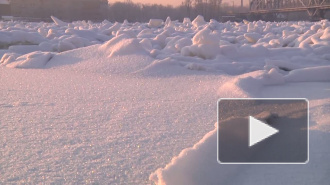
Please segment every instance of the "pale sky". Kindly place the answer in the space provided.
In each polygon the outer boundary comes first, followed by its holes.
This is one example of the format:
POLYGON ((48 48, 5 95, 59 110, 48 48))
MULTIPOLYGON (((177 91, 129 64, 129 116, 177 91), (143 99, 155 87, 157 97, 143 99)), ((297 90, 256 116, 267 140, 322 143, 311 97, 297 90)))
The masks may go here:
MULTIPOLYGON (((142 3, 157 4, 170 5, 177 6, 181 4, 184 0, 132 0, 132 2, 137 3, 142 3)), ((239 0, 223 0, 223 2, 228 2, 231 6, 233 1, 235 2, 235 6, 240 5, 241 1, 239 0)), ((118 1, 122 1, 122 2, 126 0, 109 0, 110 4, 111 3, 118 1)), ((244 4, 248 4, 249 0, 243 0, 244 4)))
MULTIPOLYGON (((157 4, 170 5, 177 6, 181 4, 183 0, 132 0, 132 2, 137 3, 142 3, 157 4)), ((117 2, 115 1, 120 1, 124 2, 126 0, 109 0, 110 3, 117 2)))

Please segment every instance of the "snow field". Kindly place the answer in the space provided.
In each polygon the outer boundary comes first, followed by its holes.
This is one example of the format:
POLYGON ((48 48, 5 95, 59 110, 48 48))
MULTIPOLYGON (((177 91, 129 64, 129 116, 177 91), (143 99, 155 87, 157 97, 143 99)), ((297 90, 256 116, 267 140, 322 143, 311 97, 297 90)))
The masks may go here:
POLYGON ((57 184, 70 183, 131 184, 151 184, 150 180, 157 184, 192 184, 202 182, 209 184, 256 184, 255 179, 262 184, 277 184, 280 175, 282 184, 308 183, 313 184, 326 184, 329 180, 326 174, 329 170, 328 157, 329 128, 330 34, 330 23, 326 19, 319 22, 287 22, 275 23, 261 21, 236 23, 228 22, 222 23, 212 20, 207 23, 201 15, 192 21, 187 18, 181 22, 169 19, 163 20, 152 19, 147 23, 112 23, 106 20, 100 23, 81 21, 66 23, 52 16, 54 23, 0 22, 0 76, 2 80, 0 84, 0 134, 2 138, 0 166, 0 183, 53 183, 57 184), (216 160, 215 131, 213 126, 216 121, 216 101, 222 97, 295 97, 309 98, 311 105, 311 164, 304 166, 275 167, 265 166, 226 166, 218 165, 216 160))

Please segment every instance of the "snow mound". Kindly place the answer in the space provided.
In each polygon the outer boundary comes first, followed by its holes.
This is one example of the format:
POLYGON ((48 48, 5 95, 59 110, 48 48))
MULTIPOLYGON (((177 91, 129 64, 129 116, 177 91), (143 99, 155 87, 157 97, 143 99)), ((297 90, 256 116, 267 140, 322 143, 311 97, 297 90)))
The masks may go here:
MULTIPOLYGON (((207 184, 245 184, 252 185, 257 183, 264 184, 320 184, 327 184, 327 180, 326 176, 328 167, 328 162, 329 158, 327 154, 328 150, 327 143, 330 139, 328 135, 318 131, 312 131, 311 142, 319 147, 313 146, 311 149, 311 156, 310 163, 305 165, 280 165, 276 166, 264 165, 222 165, 217 162, 217 127, 214 130, 208 133, 198 142, 193 147, 185 149, 168 164, 163 168, 158 169, 150 175, 149 179, 158 185, 165 185, 188 184, 192 185, 207 184), (312 165, 316 163, 321 165, 312 165), (292 176, 293 173, 298 175, 292 176), (264 178, 266 174, 268 178, 264 178), (316 148, 321 147, 320 150, 316 148)), ((233 123, 233 121, 239 122, 239 119, 233 118, 224 122, 228 122, 233 123)))
POLYGON ((199 31, 192 39, 193 45, 184 47, 182 48, 181 53, 184 56, 196 56, 200 57, 204 59, 210 59, 215 58, 219 53, 220 55, 220 49, 219 44, 220 38, 218 34, 214 32, 213 32, 207 27, 205 27, 205 28, 199 31))
POLYGON ((150 175, 149 179, 158 185, 172 185, 187 184, 191 185, 198 184, 211 184, 217 179, 221 179, 221 177, 224 177, 231 171, 230 166, 225 173, 220 173, 217 171, 212 171, 207 169, 216 169, 218 165, 216 161, 217 156, 216 145, 215 140, 216 142, 216 137, 217 129, 215 129, 208 133, 197 143, 193 147, 185 149, 176 157, 174 157, 171 161, 165 168, 161 168, 156 171, 150 175), (200 178, 206 175, 211 178, 200 178))
POLYGON ((49 52, 34 52, 18 57, 14 60, 14 56, 12 55, 9 57, 4 56, 2 60, 1 58, 1 63, 2 63, 8 67, 13 68, 43 68, 51 59, 51 58, 55 55, 49 52))
MULTIPOLYGON (((208 133, 198 142, 192 147, 182 150, 179 155, 172 158, 171 162, 167 164, 164 168, 160 168, 150 175, 149 179, 158 185, 175 184, 189 184, 193 185, 202 184, 254 184, 258 183, 263 184, 305 184, 327 184, 328 180, 326 173, 329 165, 329 155, 328 157, 329 148, 327 144, 330 140, 329 134, 326 129, 328 125, 327 115, 319 115, 323 113, 318 113, 312 121, 311 125, 317 124, 314 129, 310 134, 310 141, 311 145, 310 152, 310 162, 305 165, 282 165, 278 166, 262 165, 222 165, 217 162, 217 127, 208 133), (264 178, 266 174, 268 178, 264 178)), ((283 82, 284 76, 278 72, 278 69, 274 68, 268 71, 257 71, 238 76, 233 81, 225 83, 224 87, 219 89, 219 96, 224 97, 264 97, 263 94, 267 97, 296 97, 297 92, 303 93, 299 96, 310 99, 312 103, 316 92, 324 91, 320 98, 313 103, 322 104, 328 104, 330 99, 325 99, 327 89, 325 83, 318 86, 314 86, 309 90, 305 89, 306 83, 310 81, 312 74, 318 72, 321 74, 328 74, 328 70, 322 71, 317 67, 313 68, 297 69, 288 73, 297 74, 297 77, 291 77, 303 80, 304 83, 298 83, 303 91, 300 92, 298 86, 294 84, 290 84, 286 86, 270 86, 269 90, 265 92, 262 91, 270 84, 279 79, 283 82), (306 79, 301 76, 305 73, 306 79), (269 92, 275 90, 272 95, 269 92)), ((270 124, 280 118, 279 114, 261 110, 265 109, 261 106, 260 113, 253 115, 258 119, 266 121, 270 124)), ((230 117, 221 121, 220 128, 221 130, 226 124, 239 126, 243 119, 248 119, 245 117, 230 117)), ((291 113, 297 113, 297 109, 287 110, 278 109, 281 115, 290 118, 291 113)), ((316 76, 314 80, 322 81, 324 76, 320 77, 316 76)), ((296 116, 301 114, 296 114, 291 121, 298 121, 296 116)), ((325 113, 330 111, 322 109, 318 111, 325 113)), ((321 107, 314 105, 315 109, 321 107)), ((239 139, 234 142, 241 142, 239 139)))
POLYGON ((60 52, 66 51, 78 48, 87 46, 89 45, 89 41, 85 38, 74 35, 60 41, 59 42, 57 46, 57 50, 60 52))
POLYGON ((286 81, 291 82, 321 82, 325 81, 330 82, 330 66, 320 66, 316 67, 312 67, 300 69, 297 69, 292 71, 291 70, 289 74, 285 76, 286 81))
POLYGON ((108 56, 110 57, 119 56, 130 55, 137 54, 144 55, 148 55, 147 51, 144 48, 140 43, 138 39, 133 38, 129 38, 129 36, 125 35, 121 35, 119 36, 114 38, 102 45, 100 47, 101 50, 109 54, 108 56))

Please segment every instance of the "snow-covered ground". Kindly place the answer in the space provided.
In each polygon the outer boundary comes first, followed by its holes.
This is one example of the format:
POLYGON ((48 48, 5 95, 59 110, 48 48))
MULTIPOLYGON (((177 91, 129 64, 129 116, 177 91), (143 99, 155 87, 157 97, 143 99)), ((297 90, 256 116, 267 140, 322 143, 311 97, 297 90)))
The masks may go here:
POLYGON ((54 23, 0 22, 0 136, 0 184, 17 183, 36 184, 40 183, 71 184, 95 183, 104 184, 296 184, 327 184, 330 180, 330 160, 329 154, 330 130, 330 22, 325 20, 318 22, 289 22, 273 23, 267 22, 219 23, 214 20, 207 22, 200 16, 192 21, 186 18, 183 22, 153 19, 148 23, 113 23, 106 21, 95 23, 83 21, 66 23, 52 16, 54 23), (307 98, 310 102, 310 162, 306 165, 218 165, 216 158, 216 101, 222 97, 262 97, 307 98))

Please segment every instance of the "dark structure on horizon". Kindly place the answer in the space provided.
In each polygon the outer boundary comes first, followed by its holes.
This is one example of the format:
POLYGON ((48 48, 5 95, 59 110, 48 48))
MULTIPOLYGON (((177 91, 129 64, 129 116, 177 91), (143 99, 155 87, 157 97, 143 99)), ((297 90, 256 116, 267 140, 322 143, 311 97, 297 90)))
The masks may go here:
POLYGON ((9 0, 0 0, 0 18, 3 16, 10 16, 11 14, 11 5, 9 0))
POLYGON ((302 12, 304 11, 308 13, 310 20, 315 21, 320 20, 326 18, 325 15, 327 11, 330 11, 330 0, 250 0, 250 6, 249 17, 252 19, 277 20, 286 16, 291 12, 302 12))

